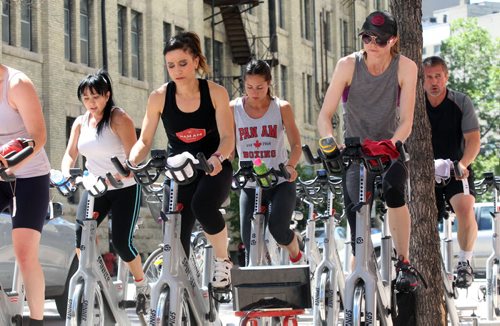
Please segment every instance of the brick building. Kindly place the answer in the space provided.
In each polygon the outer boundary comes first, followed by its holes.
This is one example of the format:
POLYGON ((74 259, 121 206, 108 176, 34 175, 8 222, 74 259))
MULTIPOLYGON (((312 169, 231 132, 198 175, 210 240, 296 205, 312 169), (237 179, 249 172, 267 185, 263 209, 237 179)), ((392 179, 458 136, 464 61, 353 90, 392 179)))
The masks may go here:
MULTIPOLYGON (((188 0, 182 1, 160 0, 2 0, 2 36, 0 62, 23 71, 33 80, 41 100, 48 129, 47 153, 54 167, 59 168, 73 119, 84 112, 84 108, 77 98, 76 89, 80 79, 102 67, 107 67, 113 81, 116 104, 130 113, 139 131, 149 93, 168 80, 162 53, 164 42, 177 32, 187 30, 196 32, 202 40, 202 45, 212 68, 211 78, 226 86, 232 98, 241 94, 241 69, 251 57, 268 60, 273 68, 273 93, 292 103, 304 143, 315 144, 317 114, 336 61, 341 57, 361 47, 357 34, 367 14, 373 10, 387 8, 388 0, 252 0, 188 0)), ((140 233, 136 242, 140 250, 150 252, 160 240, 160 226, 146 218, 145 228, 140 233)), ((159 127, 155 141, 155 147, 165 147, 166 142, 163 129, 159 127)), ((66 216, 70 218, 74 213, 74 205, 66 205, 66 216)), ((104 238, 107 232, 105 227, 100 229, 104 238)), ((147 216, 149 212, 144 208, 142 216, 147 216)), ((105 251, 105 240, 100 244, 105 251)))

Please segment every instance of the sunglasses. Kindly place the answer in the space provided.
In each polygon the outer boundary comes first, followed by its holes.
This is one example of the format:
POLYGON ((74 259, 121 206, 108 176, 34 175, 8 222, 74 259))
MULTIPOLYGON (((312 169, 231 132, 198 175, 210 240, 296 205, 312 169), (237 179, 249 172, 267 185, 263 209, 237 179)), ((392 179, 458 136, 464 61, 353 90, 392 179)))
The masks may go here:
POLYGON ((385 47, 388 43, 390 39, 390 37, 386 39, 380 38, 382 37, 367 34, 363 34, 362 33, 361 38, 364 44, 369 44, 373 41, 375 41, 376 44, 381 47, 385 47))

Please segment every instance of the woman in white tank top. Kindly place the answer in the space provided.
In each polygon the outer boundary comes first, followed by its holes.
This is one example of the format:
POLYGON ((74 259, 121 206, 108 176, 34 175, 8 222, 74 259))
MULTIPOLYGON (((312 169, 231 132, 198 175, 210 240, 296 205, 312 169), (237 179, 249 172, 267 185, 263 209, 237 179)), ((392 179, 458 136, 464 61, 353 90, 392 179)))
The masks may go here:
MULTIPOLYGON (((141 189, 135 182, 132 176, 125 178, 118 174, 111 161, 111 157, 115 156, 123 163, 137 139, 134 124, 130 116, 122 109, 115 106, 113 99, 113 93, 109 76, 106 72, 102 71, 89 75, 80 82, 77 93, 87 112, 76 119, 72 127, 70 138, 61 165, 61 169, 64 174, 69 174, 69 169, 74 167, 80 152, 86 159, 85 168, 92 174, 105 178, 107 172, 111 172, 117 180, 121 180, 124 184, 123 188, 115 189, 109 185, 108 190, 103 196, 95 198, 94 210, 100 214, 96 222, 101 223, 111 209, 113 213, 112 224, 112 238, 113 246, 121 258, 126 262, 134 278, 136 287, 136 295, 144 295, 148 304, 150 288, 143 272, 141 258, 133 243, 133 231, 137 220, 140 207, 141 189)), ((84 219, 88 192, 84 191, 77 212, 77 219, 84 219)), ((80 248, 81 232, 81 226, 77 223, 76 230, 76 247, 80 248)))
MULTIPOLYGON (((236 146, 240 162, 260 158, 268 168, 278 169, 280 163, 284 163, 291 177, 287 180, 280 178, 278 185, 274 188, 263 191, 263 203, 270 203, 272 207, 269 219, 269 229, 277 242, 289 250, 290 260, 294 263, 303 263, 302 254, 299 249, 298 241, 293 231, 289 229, 290 220, 295 206, 295 180, 297 176, 296 166, 301 156, 301 143, 299 131, 296 125, 291 105, 287 102, 271 96, 270 90, 271 76, 271 69, 265 61, 259 60, 253 60, 247 64, 244 77, 246 96, 233 100, 230 105, 235 117, 236 141, 236 146), (289 157, 284 142, 285 134, 290 146, 291 151, 289 157)), ((242 190, 240 197, 240 214, 241 232, 248 256, 250 237, 251 219, 253 211, 255 185, 248 185, 248 187, 242 190)))
POLYGON ((41 233, 47 212, 49 199, 49 175, 50 165, 44 147, 46 140, 46 129, 41 105, 32 82, 24 73, 4 65, 0 65, 0 148, 12 140, 19 138, 29 138, 35 141, 34 153, 29 157, 19 164, 7 170, 7 174, 15 174, 16 180, 12 182, 7 182, 0 180, 0 211, 10 207, 12 215, 12 238, 14 250, 26 289, 28 303, 30 310, 30 325, 43 325, 45 290, 44 275, 38 258, 41 233))

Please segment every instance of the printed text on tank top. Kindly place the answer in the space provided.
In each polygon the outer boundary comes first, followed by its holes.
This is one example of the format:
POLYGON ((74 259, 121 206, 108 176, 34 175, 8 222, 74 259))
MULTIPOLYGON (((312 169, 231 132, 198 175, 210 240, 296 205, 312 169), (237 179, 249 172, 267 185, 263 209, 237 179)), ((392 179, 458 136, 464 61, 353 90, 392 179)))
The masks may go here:
MULTIPOLYGON (((193 92, 190 92, 189 97, 183 98, 182 94, 179 94, 177 89, 174 100, 177 107, 179 111, 183 113, 188 114, 197 112, 200 108, 201 102, 201 92, 198 84, 196 88, 193 92), (195 97, 193 98, 193 93, 195 93, 195 97)), ((187 144, 191 143, 196 142, 202 139, 206 136, 206 129, 194 128, 190 128, 183 130, 176 133, 177 138, 187 144)))

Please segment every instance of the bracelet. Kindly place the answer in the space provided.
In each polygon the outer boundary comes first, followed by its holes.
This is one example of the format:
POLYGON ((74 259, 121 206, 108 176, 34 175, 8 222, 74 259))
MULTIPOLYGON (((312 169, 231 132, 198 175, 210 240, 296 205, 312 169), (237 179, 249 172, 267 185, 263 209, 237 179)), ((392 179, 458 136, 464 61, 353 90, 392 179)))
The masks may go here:
POLYGON ((220 162, 222 163, 225 159, 223 155, 219 152, 216 152, 211 155, 212 156, 217 157, 220 162))

